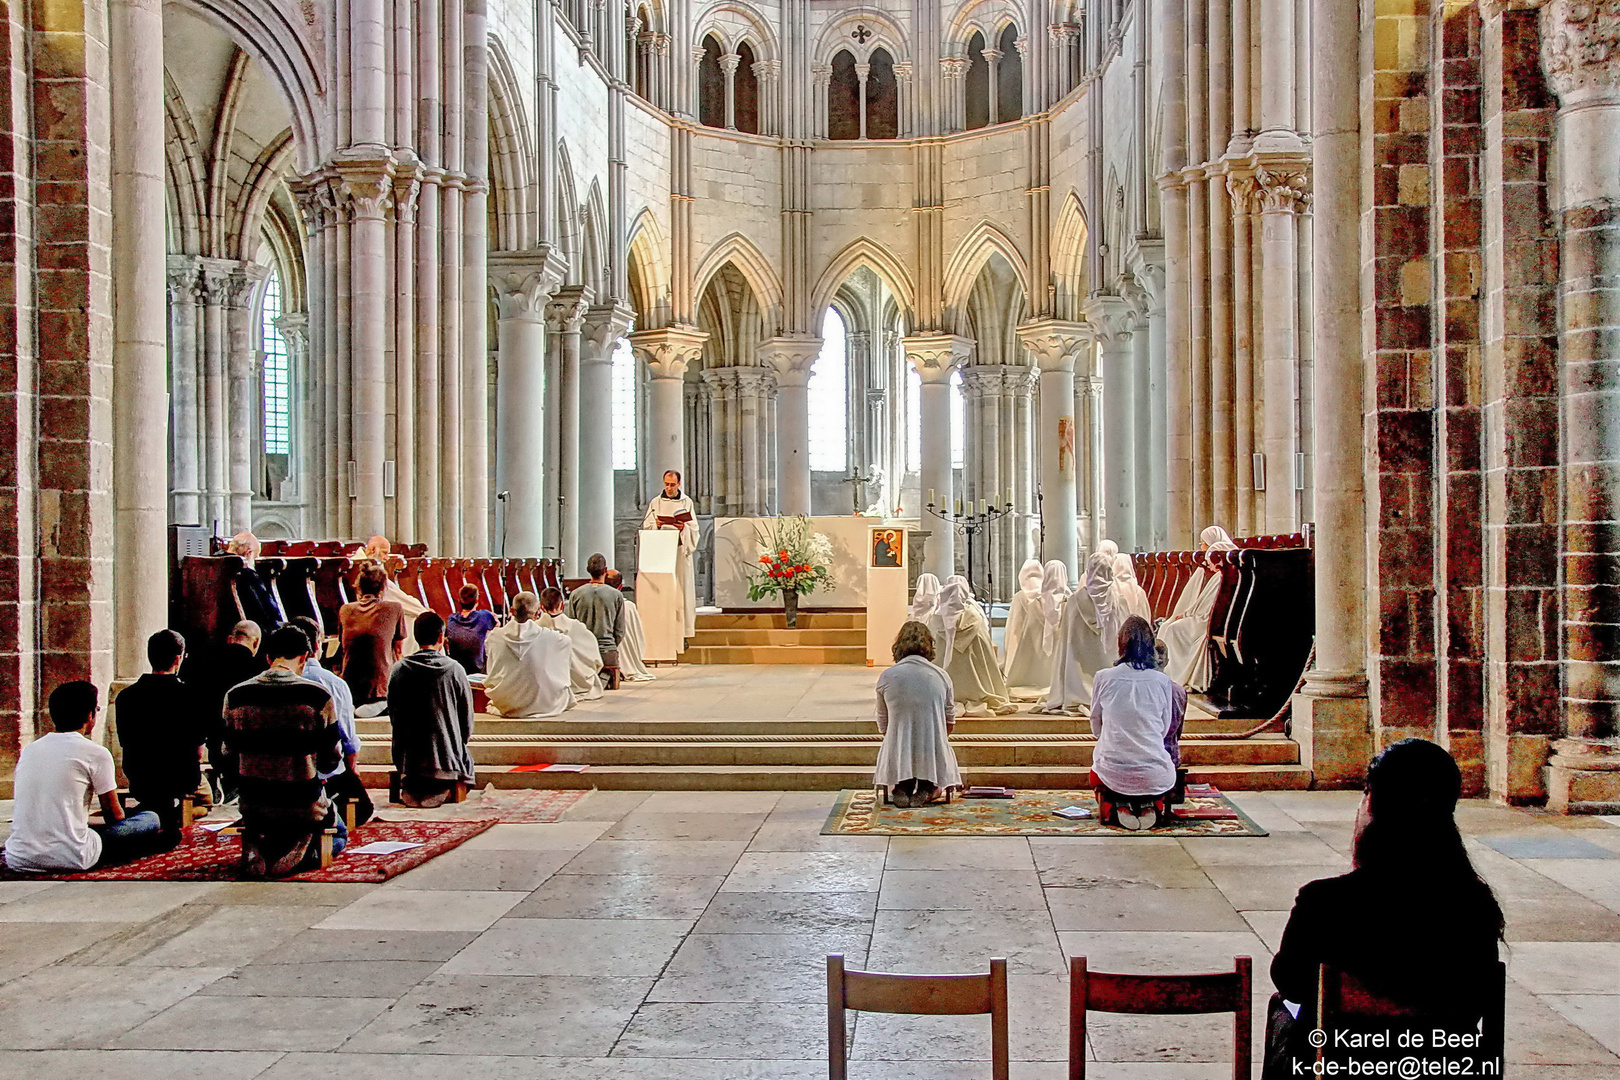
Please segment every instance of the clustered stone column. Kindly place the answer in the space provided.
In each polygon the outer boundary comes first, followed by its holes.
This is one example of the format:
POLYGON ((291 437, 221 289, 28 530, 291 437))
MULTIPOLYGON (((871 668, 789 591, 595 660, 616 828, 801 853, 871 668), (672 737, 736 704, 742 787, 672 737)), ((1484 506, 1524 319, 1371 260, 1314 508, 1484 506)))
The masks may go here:
POLYGON ((661 475, 665 470, 687 471, 685 436, 683 384, 688 365, 699 357, 708 335, 689 326, 672 326, 660 329, 639 331, 628 338, 647 369, 650 383, 647 416, 647 479, 650 488, 657 489, 661 484, 661 475))
POLYGON ((999 519, 985 535, 986 541, 979 552, 981 564, 973 569, 976 583, 990 587, 992 599, 1008 599, 1017 587, 1016 575, 1024 560, 1036 554, 1023 520, 1029 487, 1032 440, 1029 403, 1033 388, 1032 371, 1028 366, 1011 364, 971 364, 961 370, 966 430, 976 434, 966 442, 964 501, 978 507, 982 502, 996 507, 1012 506, 1014 511, 999 519), (990 571, 988 578, 977 576, 987 567, 990 571))
POLYGON ((1043 561, 1060 560, 1066 565, 1072 582, 1077 582, 1080 565, 1077 530, 1078 504, 1078 447, 1075 410, 1075 366, 1087 355, 1092 340, 1087 324, 1046 319, 1018 327, 1019 342, 1035 357, 1039 371, 1040 418, 1035 441, 1038 453, 1041 497, 1040 514, 1044 532, 1043 561))
POLYGON ((822 345, 821 338, 801 335, 772 338, 760 347, 760 361, 774 369, 777 389, 777 454, 779 511, 784 514, 809 514, 812 508, 809 450, 808 382, 822 345))
POLYGON ((921 382, 919 407, 921 434, 920 491, 923 510, 919 516, 924 529, 934 534, 927 546, 924 570, 935 574, 942 581, 956 572, 955 528, 926 512, 930 503, 942 510, 954 508, 955 500, 951 434, 951 377, 972 353, 975 343, 969 338, 946 334, 913 335, 903 340, 907 359, 918 373, 921 382))
POLYGON ((491 260, 491 282, 498 307, 497 341, 498 387, 496 422, 496 488, 507 493, 498 529, 496 550, 504 557, 525 558, 551 557, 546 535, 548 508, 544 466, 557 460, 547 446, 547 433, 553 426, 546 408, 548 352, 545 313, 566 269, 560 257, 535 259, 501 254, 491 260))
POLYGON ((578 550, 580 431, 580 334, 585 315, 594 296, 590 287, 574 285, 560 288, 545 308, 548 334, 548 378, 554 375, 556 380, 555 411, 549 412, 556 451, 556 468, 547 470, 548 478, 554 478, 555 488, 554 500, 549 505, 555 525, 555 556, 562 559, 565 567, 578 568, 581 564, 578 550))
POLYGON ((1091 545, 1094 549, 1097 536, 1104 535, 1117 543, 1123 552, 1137 549, 1135 499, 1139 488, 1135 457, 1136 446, 1135 429, 1136 418, 1133 335, 1134 319, 1124 298, 1099 295, 1087 305, 1086 314, 1097 341, 1103 396, 1094 421, 1100 424, 1102 451, 1101 467, 1105 533, 1094 532, 1091 545))
POLYGON ((635 311, 621 304, 609 303, 588 307, 581 333, 578 496, 578 551, 582 560, 601 552, 613 563, 615 550, 613 441, 614 435, 612 368, 618 341, 633 324, 635 311))
POLYGON ((702 374, 707 404, 706 438, 701 441, 708 449, 708 481, 703 488, 713 501, 713 512, 718 516, 761 516, 768 512, 774 472, 773 436, 778 377, 770 366, 723 366, 706 368, 702 374))

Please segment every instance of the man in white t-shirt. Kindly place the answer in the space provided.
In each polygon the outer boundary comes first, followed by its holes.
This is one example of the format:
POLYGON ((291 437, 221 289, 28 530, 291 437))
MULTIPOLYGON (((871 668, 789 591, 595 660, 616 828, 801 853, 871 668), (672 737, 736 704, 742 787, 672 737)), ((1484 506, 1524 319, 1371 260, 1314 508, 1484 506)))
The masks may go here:
POLYGON ((100 709, 98 688, 87 681, 73 681, 57 686, 47 701, 55 731, 25 746, 15 766, 13 824, 3 850, 8 868, 17 872, 77 872, 125 861, 162 848, 162 824, 157 814, 147 810, 126 817, 117 799, 114 762, 110 752, 90 739, 100 709), (90 796, 98 797, 105 823, 92 825, 87 817, 90 796))

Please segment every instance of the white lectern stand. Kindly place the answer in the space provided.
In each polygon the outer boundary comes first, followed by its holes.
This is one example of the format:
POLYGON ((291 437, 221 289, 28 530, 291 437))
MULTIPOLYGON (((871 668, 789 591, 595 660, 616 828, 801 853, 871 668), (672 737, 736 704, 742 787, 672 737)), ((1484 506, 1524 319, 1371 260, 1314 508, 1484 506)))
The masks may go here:
POLYGON ((904 529, 889 527, 869 529, 867 548, 867 666, 886 667, 892 664, 892 645, 900 628, 909 616, 907 537, 904 529), (878 541, 880 536, 893 536, 898 533, 897 537, 888 543, 889 557, 881 561, 897 561, 897 566, 878 566, 878 541))
POLYGON ((636 581, 636 601, 644 631, 644 661, 672 663, 683 648, 682 593, 676 570, 680 532, 670 530, 640 530, 638 566, 636 581))

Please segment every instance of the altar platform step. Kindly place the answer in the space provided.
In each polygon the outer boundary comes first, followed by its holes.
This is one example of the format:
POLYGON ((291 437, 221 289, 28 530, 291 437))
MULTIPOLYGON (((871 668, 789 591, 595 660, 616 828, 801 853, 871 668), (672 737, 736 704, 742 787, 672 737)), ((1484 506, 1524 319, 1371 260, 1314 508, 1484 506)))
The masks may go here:
POLYGON ((785 614, 778 611, 710 613, 697 616, 696 633, 678 659, 683 663, 702 665, 865 665, 866 659, 865 613, 844 611, 800 611, 797 629, 786 628, 785 614))
MULTIPOLYGON (((695 628, 700 632, 707 630, 786 630, 786 617, 782 610, 766 610, 754 611, 713 612, 696 615, 695 628)), ((866 625, 865 611, 839 610, 809 610, 801 608, 797 621, 799 630, 858 630, 864 632, 866 625)))
POLYGON ((687 650, 679 655, 680 662, 701 665, 866 665, 866 651, 863 631, 859 644, 833 645, 802 645, 798 644, 752 645, 709 644, 704 641, 701 631, 687 650))
MULTIPOLYGON (((623 740, 669 735, 750 737, 755 736, 842 736, 856 738, 874 735, 876 728, 871 715, 849 718, 784 719, 717 719, 678 717, 659 719, 605 717, 598 712, 579 709, 551 719, 509 719, 480 713, 474 720, 474 732, 507 738, 538 739, 586 735, 609 735, 623 740)), ((955 735, 1024 735, 1079 736, 1091 733, 1086 718, 1024 714, 986 718, 964 717, 957 720, 955 735)), ((1183 732, 1188 735, 1233 735, 1254 727, 1254 721, 1195 717, 1187 719, 1183 732)), ((356 728, 360 735, 389 736, 390 728, 387 717, 356 719, 356 728)))

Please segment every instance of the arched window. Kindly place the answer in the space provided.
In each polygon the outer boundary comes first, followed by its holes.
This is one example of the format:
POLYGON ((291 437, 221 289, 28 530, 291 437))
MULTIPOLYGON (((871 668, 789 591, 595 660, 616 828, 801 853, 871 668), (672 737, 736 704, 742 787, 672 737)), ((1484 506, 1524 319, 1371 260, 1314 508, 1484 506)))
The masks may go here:
POLYGON ((735 113, 735 126, 740 131, 756 134, 760 133, 759 114, 759 96, 758 77, 754 70, 756 59, 755 53, 746 42, 738 46, 739 63, 734 77, 735 113))
POLYGON ((699 122, 704 126, 725 127, 725 79, 719 61, 722 50, 714 35, 707 35, 703 42, 703 56, 699 63, 698 79, 699 85, 699 122))
POLYGON ((279 272, 274 266, 265 282, 261 306, 261 329, 263 424, 263 448, 266 455, 288 455, 290 451, 290 366, 286 342, 274 321, 284 313, 279 272))
POLYGON ((983 53, 985 42, 983 34, 976 31, 969 40, 967 53, 969 65, 965 81, 966 107, 965 116, 965 130, 972 130, 984 127, 990 123, 989 100, 989 64, 983 53))
POLYGON ((1017 120, 1023 115, 1023 59, 1017 47, 1018 35, 1016 27, 1010 24, 1001 33, 998 47, 1002 54, 998 64, 997 124, 1017 120))
POLYGON ((834 57, 828 92, 828 138, 835 140, 853 140, 859 138, 860 121, 859 89, 854 57, 848 50, 842 50, 834 57))
POLYGON ((908 364, 906 372, 904 419, 906 437, 905 448, 905 468, 908 473, 920 471, 921 459, 920 377, 915 367, 908 364))
POLYGON ((961 371, 952 371, 950 383, 950 416, 952 469, 961 469, 965 467, 965 411, 961 371))
POLYGON ((866 90, 866 138, 871 139, 893 139, 898 137, 898 93, 891 55, 884 48, 877 48, 871 55, 866 90))
POLYGON ((613 470, 634 470, 637 466, 637 400, 638 378, 637 362, 628 339, 619 338, 612 360, 611 381, 613 440, 613 470))
POLYGON ((811 470, 845 472, 848 463, 847 446, 847 351, 846 328, 843 318, 830 306, 825 312, 822 325, 822 348, 813 366, 808 386, 809 454, 811 470))
MULTIPOLYGON (((647 58, 640 50, 639 35, 633 35, 628 43, 629 55, 637 58, 634 65, 635 81, 635 92, 645 100, 650 100, 647 58)), ((647 7, 643 6, 637 10, 641 34, 653 31, 647 7)))

